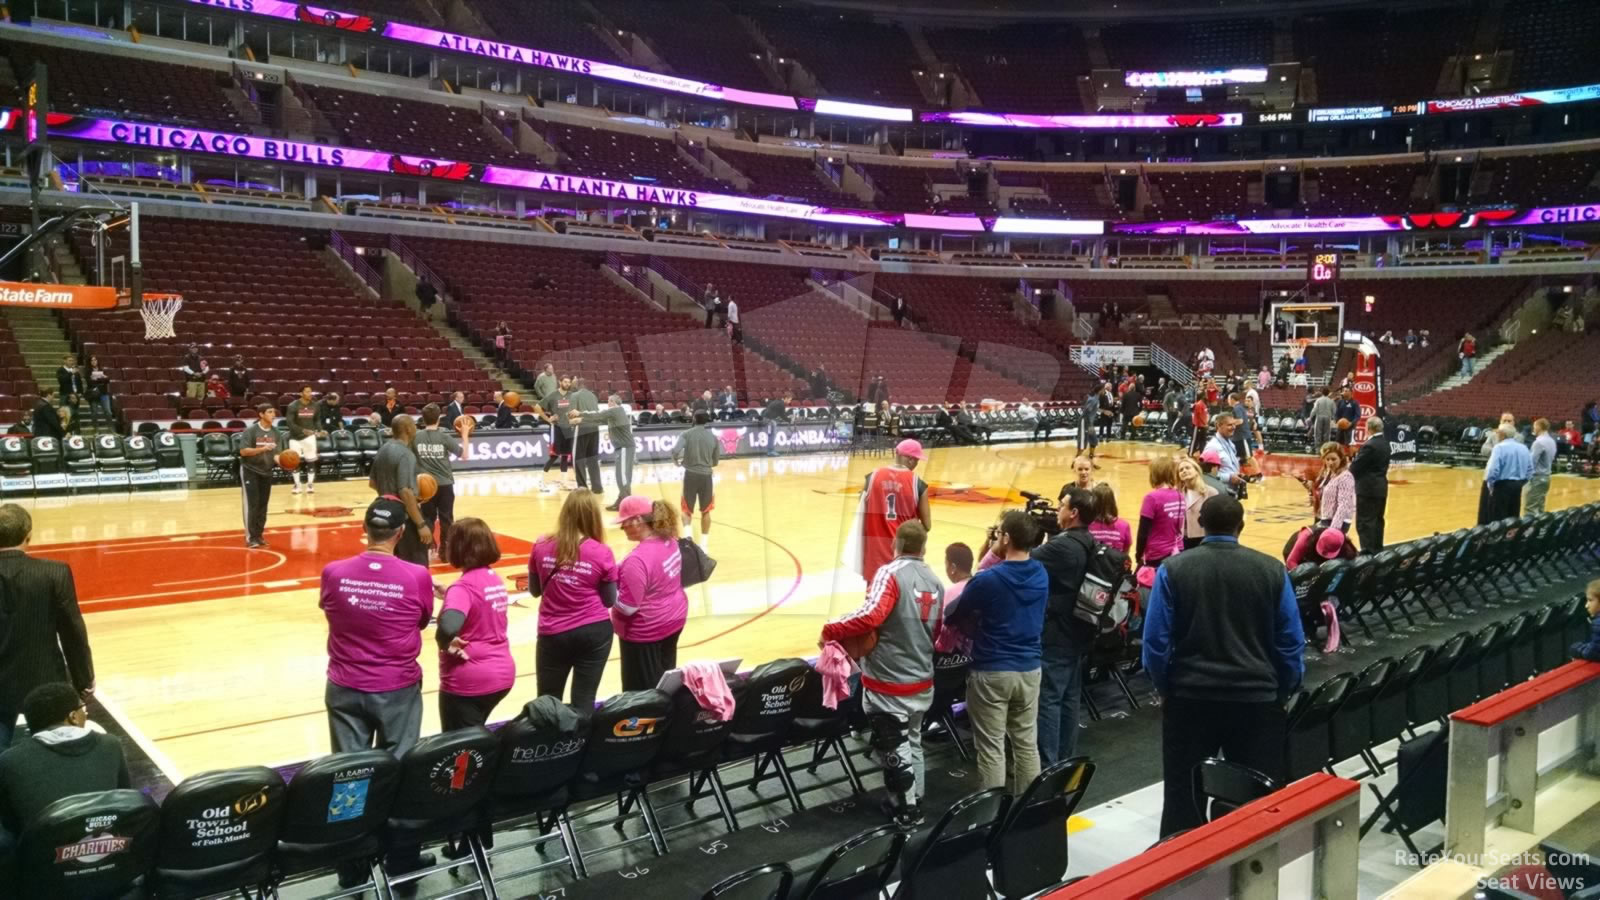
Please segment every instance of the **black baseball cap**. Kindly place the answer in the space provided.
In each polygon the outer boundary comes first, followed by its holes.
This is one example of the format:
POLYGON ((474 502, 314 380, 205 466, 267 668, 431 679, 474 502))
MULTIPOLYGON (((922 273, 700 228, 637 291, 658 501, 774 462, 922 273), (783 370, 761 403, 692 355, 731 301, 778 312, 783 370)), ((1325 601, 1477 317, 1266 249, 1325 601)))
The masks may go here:
POLYGON ((395 529, 403 527, 407 520, 407 511, 404 504, 398 500, 388 497, 379 497, 370 504, 365 513, 364 520, 366 528, 395 529))

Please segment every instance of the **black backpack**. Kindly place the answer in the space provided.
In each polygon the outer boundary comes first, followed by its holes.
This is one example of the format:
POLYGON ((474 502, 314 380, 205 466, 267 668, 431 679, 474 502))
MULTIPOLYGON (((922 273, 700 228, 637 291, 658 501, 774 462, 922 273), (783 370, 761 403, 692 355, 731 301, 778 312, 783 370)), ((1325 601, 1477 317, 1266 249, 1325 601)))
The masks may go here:
POLYGON ((1072 611, 1073 617, 1092 626, 1098 636, 1115 630, 1126 622, 1131 611, 1126 595, 1133 585, 1126 554, 1099 542, 1085 534, 1087 561, 1084 578, 1072 611))

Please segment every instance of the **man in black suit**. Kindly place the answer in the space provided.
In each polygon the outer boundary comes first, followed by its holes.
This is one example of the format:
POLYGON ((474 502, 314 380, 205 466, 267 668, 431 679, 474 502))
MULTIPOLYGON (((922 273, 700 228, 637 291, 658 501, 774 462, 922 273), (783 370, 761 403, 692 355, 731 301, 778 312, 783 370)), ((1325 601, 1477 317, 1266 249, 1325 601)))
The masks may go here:
POLYGON ((33 429, 32 434, 37 437, 52 437, 61 440, 65 436, 60 414, 55 405, 56 391, 47 389, 34 409, 32 416, 33 429))
POLYGON ((64 356, 62 365, 57 369, 58 388, 65 404, 76 407, 78 399, 84 396, 84 381, 81 369, 74 354, 69 353, 64 356))
POLYGON ((1356 513, 1355 525, 1361 551, 1365 553, 1376 553, 1383 548, 1387 494, 1387 476, 1391 452, 1390 443, 1384 432, 1384 423, 1380 417, 1372 416, 1367 419, 1367 439, 1350 462, 1350 470, 1355 479, 1356 513))
POLYGON ((440 420, 446 430, 452 430, 457 419, 464 414, 464 393, 456 390, 452 395, 450 402, 446 405, 440 420))
POLYGON ((29 692, 44 683, 68 682, 85 697, 94 691, 94 672, 90 648, 70 568, 64 563, 29 557, 24 551, 30 539, 32 523, 28 511, 15 504, 0 505, 0 749, 9 746, 17 717, 29 692))

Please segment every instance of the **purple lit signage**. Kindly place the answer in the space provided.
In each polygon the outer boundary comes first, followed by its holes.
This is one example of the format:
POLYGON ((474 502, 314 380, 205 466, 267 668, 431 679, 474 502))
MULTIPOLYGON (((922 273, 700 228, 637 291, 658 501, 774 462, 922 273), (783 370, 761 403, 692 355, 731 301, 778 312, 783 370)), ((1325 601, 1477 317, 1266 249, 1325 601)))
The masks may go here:
POLYGON ((974 216, 932 215, 926 214, 906 213, 903 217, 904 225, 909 228, 930 229, 955 232, 981 232, 985 230, 983 221, 974 216))
MULTIPOLYGON (((612 181, 557 173, 434 159, 368 150, 126 121, 74 118, 62 127, 60 137, 179 151, 216 154, 278 162, 330 167, 455 182, 471 182, 655 205, 674 206, 865 227, 886 227, 906 223, 900 213, 842 209, 680 189, 654 183, 612 181)), ((931 219, 979 220, 959 217, 924 217, 931 219)))
POLYGON ((632 84, 638 87, 693 95, 712 100, 790 110, 800 108, 792 96, 737 89, 482 38, 451 33, 409 24, 383 21, 373 17, 280 0, 188 0, 194 4, 381 37, 448 51, 464 53, 504 62, 557 70, 632 84))
POLYGON ((1085 129, 1151 129, 1217 127, 1237 127, 1243 125, 1243 113, 1213 113, 1158 115, 1127 114, 1097 115, 1051 115, 996 113, 972 111, 926 112, 920 116, 922 122, 945 122, 969 126, 1046 129, 1064 128, 1085 129))

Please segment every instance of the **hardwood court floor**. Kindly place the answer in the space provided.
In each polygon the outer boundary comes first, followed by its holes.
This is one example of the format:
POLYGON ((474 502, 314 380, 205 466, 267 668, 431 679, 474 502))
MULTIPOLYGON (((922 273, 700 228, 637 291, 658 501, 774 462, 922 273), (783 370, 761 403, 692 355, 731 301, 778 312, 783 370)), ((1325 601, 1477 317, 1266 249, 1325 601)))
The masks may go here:
MULTIPOLYGON (((300 760, 329 751, 323 707, 325 623, 317 604, 318 573, 325 562, 354 553, 360 544, 358 513, 371 498, 364 482, 320 483, 316 495, 292 495, 284 484, 273 491, 266 552, 243 548, 239 490, 224 488, 46 498, 27 502, 36 517, 32 553, 72 562, 94 649, 101 700, 172 778, 218 767, 300 760)), ((694 589, 679 658, 742 658, 750 663, 814 653, 820 623, 857 606, 865 585, 838 562, 862 479, 886 458, 833 455, 728 460, 719 467, 710 553, 720 561, 712 590, 694 589)), ((1029 489, 1053 496, 1070 474, 1075 449, 1067 442, 935 450, 920 472, 934 487, 930 560, 942 574, 943 547, 956 540, 979 546, 985 527, 1029 489)), ((497 568, 509 579, 524 570, 529 544, 552 526, 563 494, 540 494, 536 472, 463 475, 458 482, 457 516, 482 516, 501 537, 506 556, 497 568)), ((1387 539, 1396 542, 1473 523, 1481 469, 1399 464, 1392 469, 1387 539)), ((1274 555, 1309 515, 1304 489, 1286 473, 1312 464, 1310 457, 1284 456, 1269 459, 1269 478, 1251 488, 1244 542, 1274 555)), ((1102 447, 1100 477, 1115 486, 1123 515, 1135 526, 1149 459, 1171 449, 1153 444, 1115 443, 1102 447)), ((508 716, 533 696, 536 601, 525 596, 509 617, 519 682, 496 714, 508 716)), ((1547 506, 1557 509, 1600 498, 1600 481, 1557 476, 1547 506)), ((641 467, 635 492, 677 501, 680 469, 662 465, 641 467)), ((424 636, 425 734, 436 730, 437 657, 430 632, 424 636)), ((601 697, 619 688, 620 669, 613 661, 601 686, 601 697)), ((621 557, 629 547, 618 529, 608 539, 621 557)), ((453 572, 439 565, 435 579, 448 584, 453 572)))

